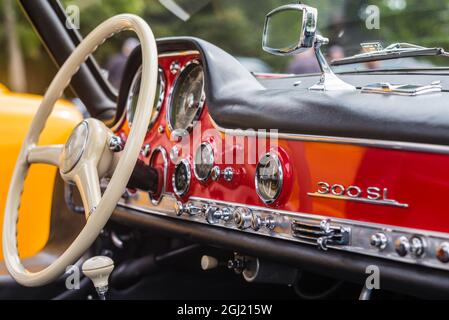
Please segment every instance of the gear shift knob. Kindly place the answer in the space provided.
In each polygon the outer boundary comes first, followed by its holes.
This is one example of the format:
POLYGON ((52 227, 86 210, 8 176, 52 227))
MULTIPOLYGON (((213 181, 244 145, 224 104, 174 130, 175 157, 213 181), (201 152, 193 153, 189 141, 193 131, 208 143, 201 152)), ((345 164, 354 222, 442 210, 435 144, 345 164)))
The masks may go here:
POLYGON ((105 300, 108 289, 108 280, 110 275, 114 268, 114 263, 112 259, 108 257, 104 256, 95 256, 85 261, 82 266, 82 271, 93 283, 99 296, 100 300, 105 300))

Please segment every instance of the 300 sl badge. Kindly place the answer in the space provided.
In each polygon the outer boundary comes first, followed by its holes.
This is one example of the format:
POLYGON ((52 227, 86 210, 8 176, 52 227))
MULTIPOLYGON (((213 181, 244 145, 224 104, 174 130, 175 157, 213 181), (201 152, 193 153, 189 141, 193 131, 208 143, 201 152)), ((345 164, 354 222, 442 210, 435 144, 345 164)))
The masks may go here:
POLYGON ((340 184, 331 184, 324 182, 319 182, 317 191, 313 193, 308 193, 309 196, 316 197, 359 202, 370 204, 391 206, 403 208, 408 208, 409 204, 404 204, 388 198, 388 188, 369 187, 365 189, 353 185, 346 187, 340 184))

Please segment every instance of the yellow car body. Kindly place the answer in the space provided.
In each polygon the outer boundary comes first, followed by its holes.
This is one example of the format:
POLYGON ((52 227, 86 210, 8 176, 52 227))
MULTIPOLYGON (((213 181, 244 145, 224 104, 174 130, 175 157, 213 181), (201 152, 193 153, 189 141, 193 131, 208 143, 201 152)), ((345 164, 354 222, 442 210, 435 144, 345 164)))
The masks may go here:
MULTIPOLYGON (((18 228, 18 238, 19 250, 21 257, 26 258, 34 255, 43 249, 49 238, 52 200, 57 168, 40 164, 31 166, 26 182, 19 215, 18 228)), ((0 220, 2 226, 6 199, 13 170, 22 144, 34 115, 43 97, 37 95, 13 93, 0 84, 0 149, 3 150, 0 160, 0 220)), ((68 101, 60 100, 56 105, 41 136, 39 145, 64 144, 73 129, 82 119, 81 113, 68 101)), ((4 258, 0 246, 0 259, 4 258)), ((3 228, 1 226, 0 235, 3 228)))

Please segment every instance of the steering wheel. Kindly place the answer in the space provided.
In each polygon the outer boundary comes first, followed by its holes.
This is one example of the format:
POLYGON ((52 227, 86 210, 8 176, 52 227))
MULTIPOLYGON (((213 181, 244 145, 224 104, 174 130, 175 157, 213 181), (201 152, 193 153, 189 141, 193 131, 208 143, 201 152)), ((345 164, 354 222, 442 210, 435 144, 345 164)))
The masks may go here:
POLYGON ((93 243, 108 220, 124 192, 137 160, 150 121, 155 98, 158 73, 158 59, 157 46, 152 30, 144 20, 137 16, 129 14, 121 14, 108 19, 92 31, 78 46, 60 69, 47 91, 32 122, 16 163, 9 189, 5 210, 3 230, 3 254, 8 271, 15 280, 22 285, 31 287, 44 285, 56 279, 65 272, 66 267, 75 263, 93 243), (72 77, 93 51, 110 37, 124 30, 133 30, 140 40, 142 51, 142 78, 135 119, 123 151, 118 161, 114 161, 113 151, 108 147, 113 133, 101 121, 91 118, 82 122, 74 129, 65 145, 37 146, 39 137, 56 102, 70 82, 72 77), (77 237, 61 256, 45 269, 34 273, 25 269, 18 254, 16 234, 19 207, 24 184, 29 168, 32 163, 42 163, 57 166, 64 181, 75 184, 80 192, 87 219, 85 226, 77 237), (107 174, 112 175, 106 190, 102 196, 99 180, 107 174))

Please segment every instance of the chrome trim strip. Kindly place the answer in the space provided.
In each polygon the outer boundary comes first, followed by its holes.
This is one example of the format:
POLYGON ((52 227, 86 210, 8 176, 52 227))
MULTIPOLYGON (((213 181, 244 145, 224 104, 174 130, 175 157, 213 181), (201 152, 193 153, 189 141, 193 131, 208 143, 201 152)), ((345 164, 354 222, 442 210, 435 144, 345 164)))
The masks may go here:
POLYGON ((209 113, 209 117, 214 127, 219 131, 228 135, 239 136, 281 139, 298 141, 324 143, 353 145, 376 148, 399 150, 400 151, 409 151, 430 153, 443 154, 449 154, 449 146, 419 143, 382 140, 359 138, 352 138, 328 136, 311 135, 303 134, 273 133, 267 132, 260 132, 252 130, 227 129, 219 126, 213 119, 209 113))
POLYGON ((407 204, 402 204, 395 200, 373 200, 366 198, 360 198, 344 196, 338 196, 329 194, 313 193, 308 193, 308 196, 315 197, 331 199, 337 200, 352 201, 370 204, 379 205, 393 206, 394 207, 407 208, 410 206, 407 204))
MULTIPOLYGON (((249 209, 263 219, 269 217, 276 220, 276 227, 272 230, 264 228, 257 231, 251 229, 243 230, 238 229, 232 220, 219 222, 210 226, 236 230, 250 234, 281 239, 310 245, 311 243, 292 236, 291 224, 293 220, 301 220, 307 223, 316 223, 327 219, 332 225, 344 228, 351 228, 351 238, 348 245, 329 245, 329 249, 344 251, 407 263, 445 270, 449 271, 449 265, 438 261, 436 254, 437 248, 449 240, 449 234, 440 232, 428 231, 355 221, 310 214, 277 210, 263 207, 243 205, 238 203, 219 201, 197 197, 191 197, 187 203, 197 207, 204 206, 216 206, 220 209, 227 208, 234 210, 241 207, 249 209), (415 257, 410 253, 403 258, 395 252, 394 241, 403 236, 410 238, 418 236, 423 239, 427 245, 425 255, 421 257, 415 257), (388 244, 382 249, 375 248, 370 243, 372 235, 383 232, 388 238, 388 244)), ((125 203, 121 202, 119 206, 146 213, 205 224, 209 224, 203 214, 190 216, 188 215, 176 216, 174 208, 177 199, 171 195, 165 197, 159 206, 154 206, 149 203, 143 206, 135 199, 129 200, 125 203)))

